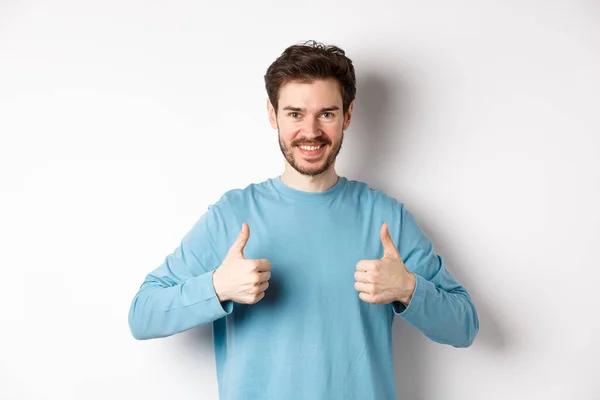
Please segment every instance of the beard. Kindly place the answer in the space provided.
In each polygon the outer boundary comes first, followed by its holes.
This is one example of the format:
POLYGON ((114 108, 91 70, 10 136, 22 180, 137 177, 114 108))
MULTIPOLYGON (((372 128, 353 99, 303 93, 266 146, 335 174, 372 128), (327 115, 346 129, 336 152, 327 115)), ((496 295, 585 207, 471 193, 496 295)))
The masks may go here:
MULTIPOLYGON (((290 146, 287 145, 282 141, 280 133, 278 128, 278 140, 281 151, 285 158, 292 167, 301 174, 307 176, 311 176, 311 177, 319 175, 326 171, 335 162, 336 158, 340 151, 342 146, 344 134, 342 130, 339 142, 334 144, 325 160, 321 160, 308 167, 300 165, 296 160, 294 156, 294 147, 300 144, 308 144, 307 141, 300 140, 292 142, 290 146)), ((309 142, 314 145, 319 144, 331 145, 331 141, 326 138, 318 137, 309 142)))

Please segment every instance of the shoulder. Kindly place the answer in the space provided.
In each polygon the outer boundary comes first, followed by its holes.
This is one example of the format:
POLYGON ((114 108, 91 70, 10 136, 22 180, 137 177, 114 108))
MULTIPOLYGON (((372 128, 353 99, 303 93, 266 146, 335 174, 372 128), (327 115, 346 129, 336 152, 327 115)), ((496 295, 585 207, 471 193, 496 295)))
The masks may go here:
POLYGON ((265 189, 263 187, 268 184, 268 180, 263 182, 248 184, 246 187, 230 189, 226 191, 215 201, 208 205, 208 209, 203 216, 211 233, 212 241, 218 251, 225 252, 238 235, 241 227, 242 222, 248 222, 249 210, 255 206, 256 200, 264 196, 265 189))
POLYGON ((249 184, 244 187, 230 189, 223 193, 217 201, 209 205, 210 210, 227 214, 231 214, 242 211, 249 207, 253 207, 254 204, 266 196, 270 189, 271 183, 269 179, 263 181, 249 184))
POLYGON ((390 208, 396 211, 401 209, 404 207, 404 203, 381 188, 379 188, 374 185, 361 181, 348 179, 347 186, 347 194, 361 203, 374 205, 379 208, 379 207, 390 208))

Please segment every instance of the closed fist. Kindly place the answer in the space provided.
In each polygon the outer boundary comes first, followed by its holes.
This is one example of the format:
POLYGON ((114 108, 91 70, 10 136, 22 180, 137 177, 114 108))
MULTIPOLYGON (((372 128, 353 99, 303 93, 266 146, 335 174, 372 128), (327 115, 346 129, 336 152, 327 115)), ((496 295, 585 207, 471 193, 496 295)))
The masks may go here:
POLYGON ((269 285, 268 281, 271 276, 271 263, 265 259, 246 259, 243 252, 250 235, 249 226, 244 222, 241 231, 236 240, 229 250, 221 265, 217 268, 213 274, 213 284, 217 295, 220 301, 232 300, 239 303, 248 304, 254 304, 261 300, 265 295, 265 291, 269 285))
POLYGON ((355 281, 354 287, 359 293, 359 298, 366 302, 374 304, 387 304, 397 300, 406 306, 410 301, 414 292, 416 284, 416 276, 406 268, 401 256, 390 235, 388 224, 384 223, 381 227, 380 232, 380 237, 384 251, 383 258, 374 260, 360 260, 356 266, 357 270, 354 275, 355 281))

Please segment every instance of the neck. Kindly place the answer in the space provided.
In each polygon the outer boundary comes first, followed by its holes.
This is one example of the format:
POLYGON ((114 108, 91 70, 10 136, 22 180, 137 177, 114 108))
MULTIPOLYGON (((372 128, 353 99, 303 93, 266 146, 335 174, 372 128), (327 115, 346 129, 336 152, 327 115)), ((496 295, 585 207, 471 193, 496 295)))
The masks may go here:
POLYGON ((294 189, 307 192, 322 192, 334 186, 339 177, 337 174, 333 165, 324 172, 315 176, 309 176, 301 174, 286 162, 285 169, 280 179, 286 185, 294 189))

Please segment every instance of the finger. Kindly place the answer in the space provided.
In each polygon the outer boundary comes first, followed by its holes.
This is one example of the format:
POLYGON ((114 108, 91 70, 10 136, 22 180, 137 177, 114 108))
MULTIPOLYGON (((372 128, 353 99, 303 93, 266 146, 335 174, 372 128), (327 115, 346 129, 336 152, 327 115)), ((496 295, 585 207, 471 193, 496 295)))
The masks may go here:
POLYGON ((265 292, 261 292, 257 294, 251 294, 247 295, 245 301, 242 303, 249 304, 254 304, 260 301, 264 298, 265 294, 265 292))
POLYGON ((265 271, 263 272, 259 272, 259 283, 261 283, 269 280, 271 276, 271 272, 269 271, 265 271))
POLYGON ((393 257, 398 257, 399 253, 392 239, 389 230, 388 222, 384 222, 380 230, 380 236, 384 251, 384 256, 393 257))
POLYGON ((357 263, 356 268, 359 272, 360 271, 366 272, 372 270, 374 266, 373 261, 374 260, 361 260, 357 263))
POLYGON ((267 290, 269 286, 269 281, 266 281, 261 283, 260 288, 261 292, 263 292, 267 290))
POLYGON ((378 304, 377 298, 373 295, 368 294, 363 292, 359 292, 359 298, 363 301, 373 304, 378 304))
POLYGON ((368 277, 366 272, 361 271, 357 271, 356 273, 355 271, 354 277, 355 281, 360 282, 369 283, 368 277))
POLYGON ((243 252, 249 238, 249 227, 247 223, 243 223, 242 228, 236 240, 230 249, 230 253, 233 255, 240 256, 244 258, 243 252))
POLYGON ((362 293, 369 294, 373 294, 371 293, 373 289, 372 285, 367 283, 361 282, 355 282, 354 287, 357 291, 362 293))
POLYGON ((258 271, 262 272, 266 271, 270 271, 272 266, 271 267, 271 263, 266 259, 257 259, 258 269, 258 271))
POLYGON ((248 288, 247 290, 249 293, 256 294, 261 292, 265 290, 269 287, 269 282, 267 281, 263 281, 255 284, 248 288))

